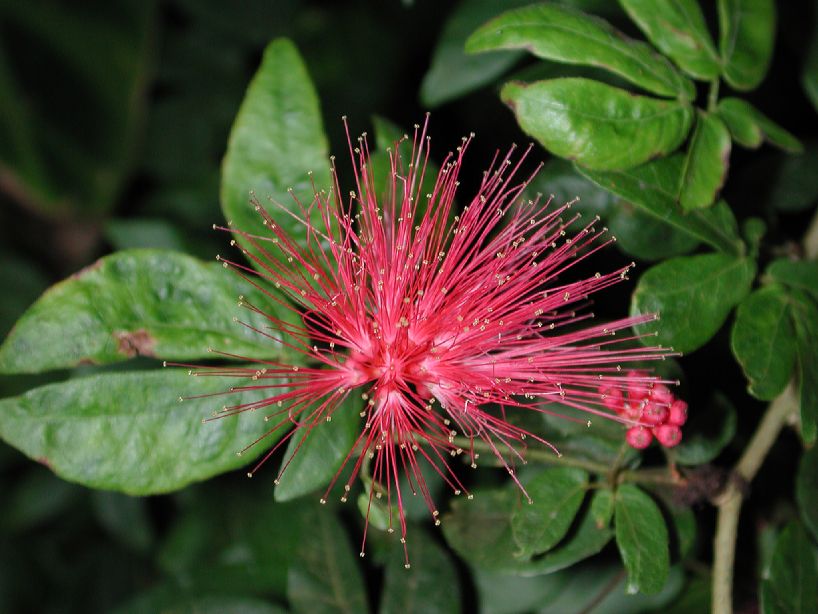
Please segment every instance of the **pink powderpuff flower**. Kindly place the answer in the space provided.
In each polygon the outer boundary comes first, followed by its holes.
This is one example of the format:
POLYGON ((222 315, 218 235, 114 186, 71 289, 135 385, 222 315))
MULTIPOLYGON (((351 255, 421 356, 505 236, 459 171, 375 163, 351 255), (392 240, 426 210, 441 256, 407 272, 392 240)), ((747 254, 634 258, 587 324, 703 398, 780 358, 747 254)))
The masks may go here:
MULTIPOLYGON (((597 228, 598 218, 584 225, 568 204, 552 208, 548 202, 521 198, 533 175, 517 181, 526 152, 515 162, 513 146, 505 156, 496 155, 475 193, 456 215, 455 204, 459 173, 473 134, 446 157, 430 193, 421 192, 429 156, 428 122, 415 128, 410 159, 403 159, 396 145, 389 153, 391 164, 386 197, 379 202, 365 134, 354 145, 346 127, 357 187, 344 199, 332 157, 333 187, 317 191, 308 207, 293 197, 298 212, 274 202, 274 214, 252 199, 270 234, 263 236, 225 227, 248 248, 242 251, 255 267, 228 260, 222 260, 265 294, 271 303, 299 312, 304 325, 286 324, 260 306, 243 300, 241 305, 265 317, 284 337, 283 343, 302 355, 298 364, 240 358, 257 364, 254 368, 198 367, 197 375, 246 375, 254 381, 230 390, 268 389, 270 396, 261 401, 225 407, 219 417, 270 407, 271 432, 297 426, 262 457, 250 476, 292 436, 303 440, 339 411, 347 397, 360 398, 361 430, 343 465, 352 464, 342 498, 344 502, 366 458, 375 484, 368 496, 385 496, 391 532, 396 521, 406 551, 406 524, 401 476, 405 476, 408 492, 422 495, 437 525, 439 514, 420 469, 427 463, 456 494, 471 495, 449 460, 460 455, 476 468, 479 448, 489 451, 528 497, 514 470, 523 461, 527 438, 557 450, 540 436, 506 419, 511 412, 552 413, 556 403, 632 425, 642 424, 631 416, 619 416, 610 398, 641 387, 646 391, 663 381, 642 372, 633 375, 622 371, 621 364, 664 358, 671 353, 659 347, 642 347, 630 328, 656 319, 653 314, 594 324, 588 297, 625 279, 632 265, 570 281, 570 269, 616 240, 597 228), (289 236, 276 220, 294 218, 305 228, 303 237, 289 236)), ((324 503, 343 471, 341 467, 320 502, 324 503)), ((360 553, 363 557, 368 517, 360 553)))

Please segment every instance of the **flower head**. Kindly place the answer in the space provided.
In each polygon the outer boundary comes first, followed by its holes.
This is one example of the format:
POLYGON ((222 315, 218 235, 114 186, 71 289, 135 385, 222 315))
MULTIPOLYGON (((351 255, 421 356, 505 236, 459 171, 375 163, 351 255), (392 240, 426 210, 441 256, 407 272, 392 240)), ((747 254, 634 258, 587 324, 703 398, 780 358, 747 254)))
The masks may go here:
MULTIPOLYGON (((297 311, 304 323, 296 328, 265 312, 265 306, 243 302, 244 307, 267 316, 302 356, 297 365, 257 360, 258 368, 246 370, 255 388, 268 386, 271 395, 263 401, 225 408, 223 415, 270 407, 271 431, 297 425, 292 432, 307 434, 344 408, 346 398, 360 399, 361 431, 345 462, 353 464, 342 501, 367 458, 375 486, 369 494, 385 495, 391 519, 405 544, 406 530, 401 474, 413 494, 421 494, 438 524, 438 513, 420 469, 427 463, 456 494, 469 493, 450 460, 460 455, 474 468, 481 450, 492 455, 526 493, 515 474, 528 438, 553 448, 543 437, 507 420, 511 412, 553 412, 557 403, 637 426, 647 419, 612 409, 611 396, 661 383, 647 374, 623 372, 620 365, 667 356, 666 349, 640 347, 630 327, 656 319, 648 315, 597 324, 588 309, 590 295, 625 280, 630 266, 572 281, 571 268, 615 240, 597 227, 598 218, 583 224, 568 204, 551 208, 548 202, 521 198, 531 176, 518 180, 525 154, 515 160, 513 146, 506 156, 496 156, 477 189, 459 213, 455 208, 459 172, 473 134, 445 158, 431 193, 421 193, 428 155, 427 125, 415 127, 410 159, 403 159, 396 146, 390 153, 391 167, 385 199, 379 200, 365 136, 350 146, 357 188, 344 198, 333 161, 331 190, 317 190, 309 207, 297 202, 300 215, 276 203, 270 211, 253 201, 270 234, 258 237, 238 229, 227 229, 243 241, 255 269, 238 262, 225 261, 276 303, 297 311), (294 215, 303 225, 304 237, 289 236, 275 220, 294 215)), ((253 472, 285 441, 286 437, 264 456, 253 472)))

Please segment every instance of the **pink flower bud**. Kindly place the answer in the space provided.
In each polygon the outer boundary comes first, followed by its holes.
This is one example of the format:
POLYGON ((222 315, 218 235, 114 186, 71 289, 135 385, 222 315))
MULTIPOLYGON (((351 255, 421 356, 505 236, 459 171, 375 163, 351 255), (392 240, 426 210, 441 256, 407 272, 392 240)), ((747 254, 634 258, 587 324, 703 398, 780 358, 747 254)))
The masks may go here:
POLYGON ((605 407, 620 414, 623 412, 623 406, 624 400, 622 391, 618 388, 612 387, 605 387, 600 389, 600 395, 601 393, 603 403, 605 407))
POLYGON ((648 383, 638 380, 641 380, 647 377, 646 371, 632 370, 628 372, 628 377, 630 381, 628 388, 628 396, 631 401, 641 401, 648 398, 651 390, 648 383))
POLYGON ((671 405, 667 422, 673 425, 682 426, 687 420, 687 416, 688 404, 684 401, 680 399, 676 399, 671 405))
POLYGON ((678 426, 670 424, 665 424, 655 428, 654 433, 660 444, 665 447, 673 447, 677 445, 681 442, 682 436, 681 430, 678 426))
POLYGON ((641 420, 646 423, 652 425, 659 425, 665 423, 669 414, 668 408, 663 405, 661 405, 651 402, 646 403, 641 416, 641 420))
POLYGON ((653 387, 650 395, 652 402, 669 406, 674 401, 674 396, 668 387, 662 384, 658 384, 653 387))
POLYGON ((653 438, 651 431, 646 428, 637 426, 629 429, 626 433, 626 442, 632 447, 636 449, 644 449, 649 446, 653 438))

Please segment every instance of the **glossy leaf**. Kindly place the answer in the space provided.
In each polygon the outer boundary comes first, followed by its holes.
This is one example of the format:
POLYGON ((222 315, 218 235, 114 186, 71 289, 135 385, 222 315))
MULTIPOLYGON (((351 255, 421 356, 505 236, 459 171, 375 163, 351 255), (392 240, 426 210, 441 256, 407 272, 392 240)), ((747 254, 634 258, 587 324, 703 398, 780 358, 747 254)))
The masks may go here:
POLYGON ((431 64, 422 81, 420 91, 420 99, 424 106, 435 107, 469 93, 492 82, 519 61, 523 55, 522 51, 513 50, 492 52, 478 56, 467 54, 464 50, 465 41, 475 29, 487 20, 495 16, 503 9, 527 3, 527 0, 517 0, 504 2, 502 6, 480 0, 463 0, 455 8, 447 19, 433 52, 431 64))
POLYGON ((350 454, 360 432, 362 419, 359 415, 362 402, 357 396, 349 399, 333 411, 330 422, 322 422, 310 428, 306 426, 297 429, 290 440, 281 467, 282 474, 275 488, 275 500, 280 501, 287 501, 307 494, 326 486, 338 472, 342 463, 350 454))
POLYGON ((795 613, 804 613, 815 612, 818 608, 818 552, 802 527, 796 523, 790 523, 781 533, 776 542, 768 575, 762 579, 760 590, 761 610, 762 614, 795 613))
POLYGON ((801 433, 803 439, 809 445, 816 441, 818 437, 818 309, 814 301, 807 295, 797 290, 792 290, 790 294, 792 298, 791 307, 794 327, 796 335, 797 357, 799 370, 801 433))
POLYGON ((658 337, 646 339, 645 343, 668 345, 681 352, 692 352, 708 342, 723 324, 733 307, 740 302, 749 291, 755 272, 755 263, 747 258, 736 258, 723 254, 703 254, 672 259, 655 266, 643 274, 632 296, 631 314, 658 313, 662 318, 658 324, 650 327, 658 330, 658 337))
POLYGON ((803 452, 796 477, 796 499, 801 519, 812 534, 814 540, 818 540, 818 447, 815 446, 803 452))
POLYGON ((405 569, 403 548, 396 540, 385 566, 385 578, 379 612, 383 614, 402 614, 410 612, 420 612, 432 614, 455 614, 461 611, 459 595, 457 571, 448 553, 419 528, 414 528, 408 541, 411 569, 405 569))
POLYGON ((466 51, 471 53, 507 49, 525 49, 540 58, 563 63, 594 66, 606 69, 651 93, 669 97, 694 98, 695 92, 692 83, 677 72, 669 62, 644 43, 627 38, 604 20, 555 3, 543 3, 509 11, 490 21, 472 34, 466 42, 466 51))
POLYGON ((180 253, 158 250, 131 250, 108 256, 48 290, 21 318, 0 348, 0 370, 7 373, 33 373, 85 364, 110 364, 138 356, 148 356, 169 359, 196 359, 210 356, 208 348, 248 357, 281 357, 285 351, 281 344, 234 321, 238 319, 262 330, 268 330, 269 320, 236 304, 239 296, 279 318, 291 319, 290 311, 278 306, 261 292, 235 274, 214 263, 207 264, 180 253))
POLYGON ((564 78, 527 84, 512 82, 505 85, 501 92, 501 99, 512 108, 523 131, 538 140, 547 149, 558 156, 570 159, 587 168, 597 170, 618 170, 631 168, 673 151, 684 141, 691 127, 693 112, 686 103, 662 100, 636 95, 605 84, 580 78, 564 78))
POLYGON ((661 512, 650 496, 636 486, 629 484, 622 484, 616 492, 615 516, 616 540, 619 551, 628 574, 628 583, 633 589, 646 594, 658 593, 664 586, 669 574, 668 532, 661 512))
POLYGON ((268 426, 257 413, 251 412, 203 424, 201 420, 226 403, 236 404, 264 398, 263 391, 238 393, 223 397, 193 399, 180 403, 179 397, 185 395, 204 395, 221 392, 240 381, 227 378, 191 378, 181 370, 167 369, 156 371, 101 374, 37 388, 21 396, 0 400, 0 437, 33 459, 43 463, 64 479, 91 487, 139 495, 167 492, 236 468, 251 460, 279 437, 280 433, 273 434, 241 456, 236 453, 266 432, 268 426))
POLYGON ((587 472, 578 469, 562 467, 546 469, 524 485, 532 500, 532 504, 525 504, 515 509, 511 518, 511 524, 513 535, 523 557, 548 551, 556 545, 567 533, 585 497, 588 481, 587 472))
POLYGON ((810 294, 818 301, 818 261, 795 261, 784 259, 777 259, 770 264, 765 273, 770 279, 791 288, 795 288, 810 294))
POLYGON ((689 409, 690 420, 683 428, 683 438, 681 443, 672 450, 672 456, 677 463, 683 465, 698 465, 710 462, 717 458, 720 453, 732 440, 735 435, 737 424, 737 415, 735 409, 726 397, 717 394, 710 402, 703 406, 694 406, 689 409))
POLYGON ((699 111, 696 126, 690 141, 683 166, 680 189, 680 203, 685 211, 706 208, 712 204, 726 179, 731 147, 730 135, 724 123, 718 116, 699 111))
POLYGON ((358 557, 353 555, 351 545, 342 525, 333 514, 323 509, 313 510, 309 513, 310 537, 301 541, 297 558, 288 573, 288 597, 295 613, 336 613, 355 614, 368 612, 366 595, 362 576, 357 562, 358 557))
POLYGON ((641 260, 655 261, 687 254, 699 246, 699 241, 692 235, 685 233, 647 213, 643 209, 621 199, 615 206, 607 218, 607 224, 611 232, 617 239, 616 246, 625 253, 641 260))
POLYGON ((789 309, 789 299, 784 289, 777 284, 767 286, 753 292, 744 299, 737 309, 731 336, 731 347, 748 380, 748 391, 757 398, 764 400, 772 400, 782 391, 792 377, 796 354, 796 347, 789 309))
POLYGON ((660 51, 669 57, 683 70, 697 79, 710 80, 718 76, 720 71, 720 62, 701 9, 697 0, 619 0, 630 17, 660 51))
MULTIPOLYGON (((306 233, 302 224, 269 202, 269 198, 297 214, 302 213, 294 198, 306 206, 313 201, 314 189, 329 189, 330 183, 327 139, 324 132, 318 98, 303 61, 293 43, 286 39, 276 39, 267 46, 261 65, 249 86, 232 128, 222 168, 221 203, 225 218, 238 230, 268 236, 270 231, 263 225, 261 216, 250 203, 250 192, 254 191, 257 198, 281 227, 303 243, 306 233)), ((237 235, 238 242, 252 253, 258 253, 247 240, 237 235)), ((277 257, 281 252, 270 248, 269 255, 277 257)), ((318 221, 317 208, 313 208, 313 217, 318 221)))
POLYGON ((727 97, 720 100, 718 106, 718 114, 727 126, 733 139, 742 146, 752 148, 758 148, 765 140, 779 148, 794 153, 799 153, 803 151, 803 147, 796 137, 764 115, 750 103, 742 99, 727 97))
POLYGON ((681 178, 683 156, 679 154, 653 161, 629 170, 612 172, 592 171, 577 165, 577 171, 601 187, 625 199, 646 213, 677 229, 726 253, 741 254, 742 246, 735 219, 729 207, 722 201, 709 209, 683 213, 677 204, 679 196, 678 188, 681 178))
POLYGON ((743 91, 752 90, 760 84, 766 74, 770 64, 775 37, 776 19, 775 5, 773 0, 719 0, 717 4, 720 30, 720 52, 723 64, 722 70, 724 78, 733 88, 743 91))

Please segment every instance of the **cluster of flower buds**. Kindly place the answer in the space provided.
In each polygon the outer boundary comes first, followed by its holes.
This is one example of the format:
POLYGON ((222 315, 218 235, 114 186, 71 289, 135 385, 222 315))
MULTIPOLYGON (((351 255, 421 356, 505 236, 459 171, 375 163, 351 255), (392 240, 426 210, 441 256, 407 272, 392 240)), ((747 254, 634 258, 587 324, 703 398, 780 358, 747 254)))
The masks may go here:
POLYGON ((680 443, 682 436, 681 426, 686 422, 688 405, 685 401, 676 398, 666 385, 659 383, 641 383, 649 380, 645 372, 633 371, 628 374, 628 383, 625 389, 606 386, 600 389, 605 406, 614 411, 621 417, 636 424, 626 431, 626 441, 632 448, 645 449, 650 445, 654 438, 664 447, 673 447, 680 443))

